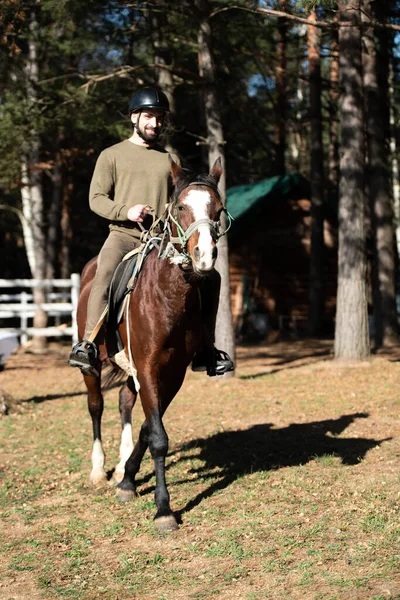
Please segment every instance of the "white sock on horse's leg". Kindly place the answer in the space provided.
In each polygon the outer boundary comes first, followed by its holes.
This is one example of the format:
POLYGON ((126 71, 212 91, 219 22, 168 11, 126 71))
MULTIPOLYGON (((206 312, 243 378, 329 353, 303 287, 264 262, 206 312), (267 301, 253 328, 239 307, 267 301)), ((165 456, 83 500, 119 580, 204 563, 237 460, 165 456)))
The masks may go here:
POLYGON ((92 457, 91 455, 92 463, 92 470, 90 474, 90 480, 92 484, 96 486, 101 484, 107 481, 107 476, 104 468, 105 460, 105 456, 100 439, 96 439, 93 444, 92 457))
POLYGON ((119 483, 123 479, 125 470, 125 464, 128 459, 132 453, 134 447, 133 443, 132 432, 132 426, 130 423, 126 423, 123 428, 121 435, 121 440, 119 453, 120 455, 120 461, 116 467, 113 475, 113 479, 119 483))

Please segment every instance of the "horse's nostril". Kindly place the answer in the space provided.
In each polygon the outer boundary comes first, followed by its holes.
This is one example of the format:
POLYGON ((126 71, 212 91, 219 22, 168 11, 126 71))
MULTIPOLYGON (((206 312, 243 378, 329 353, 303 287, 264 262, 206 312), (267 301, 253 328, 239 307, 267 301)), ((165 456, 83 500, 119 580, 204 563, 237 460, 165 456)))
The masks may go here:
POLYGON ((213 260, 216 260, 218 255, 218 249, 215 245, 212 251, 212 256, 213 260))
POLYGON ((200 255, 200 250, 198 246, 197 245, 194 249, 193 254, 194 252, 194 258, 198 261, 200 259, 201 253, 200 255))

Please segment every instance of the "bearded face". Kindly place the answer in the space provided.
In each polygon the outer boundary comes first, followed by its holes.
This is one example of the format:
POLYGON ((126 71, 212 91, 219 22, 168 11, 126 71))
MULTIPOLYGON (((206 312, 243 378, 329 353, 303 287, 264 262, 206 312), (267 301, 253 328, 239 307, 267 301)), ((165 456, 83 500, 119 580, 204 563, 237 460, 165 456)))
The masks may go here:
POLYGON ((131 114, 131 119, 137 134, 148 144, 154 144, 158 139, 162 130, 165 115, 164 111, 153 109, 146 109, 148 110, 131 114))

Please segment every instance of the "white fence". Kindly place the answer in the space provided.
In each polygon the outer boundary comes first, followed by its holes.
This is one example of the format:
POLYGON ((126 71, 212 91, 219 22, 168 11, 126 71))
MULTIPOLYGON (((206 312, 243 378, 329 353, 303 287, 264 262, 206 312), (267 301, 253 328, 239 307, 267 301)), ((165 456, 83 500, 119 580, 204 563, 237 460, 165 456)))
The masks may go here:
POLYGON ((0 332, 7 333, 12 333, 21 337, 21 343, 25 343, 29 337, 34 336, 56 337, 65 336, 71 336, 74 343, 78 341, 76 315, 80 284, 80 274, 72 274, 70 279, 39 280, 29 279, 0 279, 0 288, 21 289, 31 290, 36 287, 44 287, 54 289, 62 289, 62 291, 48 293, 48 302, 37 305, 33 303, 33 293, 27 291, 0 294, 0 320, 20 318, 20 328, 0 328, 0 332), (37 309, 43 310, 51 317, 55 317, 55 326, 44 328, 28 327, 28 319, 33 318, 37 309), (66 325, 61 323, 62 318, 67 316, 72 325, 66 325))

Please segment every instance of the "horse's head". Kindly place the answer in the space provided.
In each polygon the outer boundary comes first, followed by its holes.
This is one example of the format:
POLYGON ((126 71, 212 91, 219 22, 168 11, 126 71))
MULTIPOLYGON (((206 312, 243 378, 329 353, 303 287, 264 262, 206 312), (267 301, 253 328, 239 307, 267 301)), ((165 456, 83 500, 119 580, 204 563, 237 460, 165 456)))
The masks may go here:
POLYGON ((217 249, 216 244, 220 236, 219 228, 221 215, 224 209, 218 189, 218 184, 222 171, 221 159, 217 158, 209 174, 195 176, 189 175, 171 159, 171 171, 175 190, 170 208, 170 214, 176 234, 172 239, 175 243, 179 243, 191 262, 195 272, 200 275, 206 274, 214 268, 217 255, 217 249))

